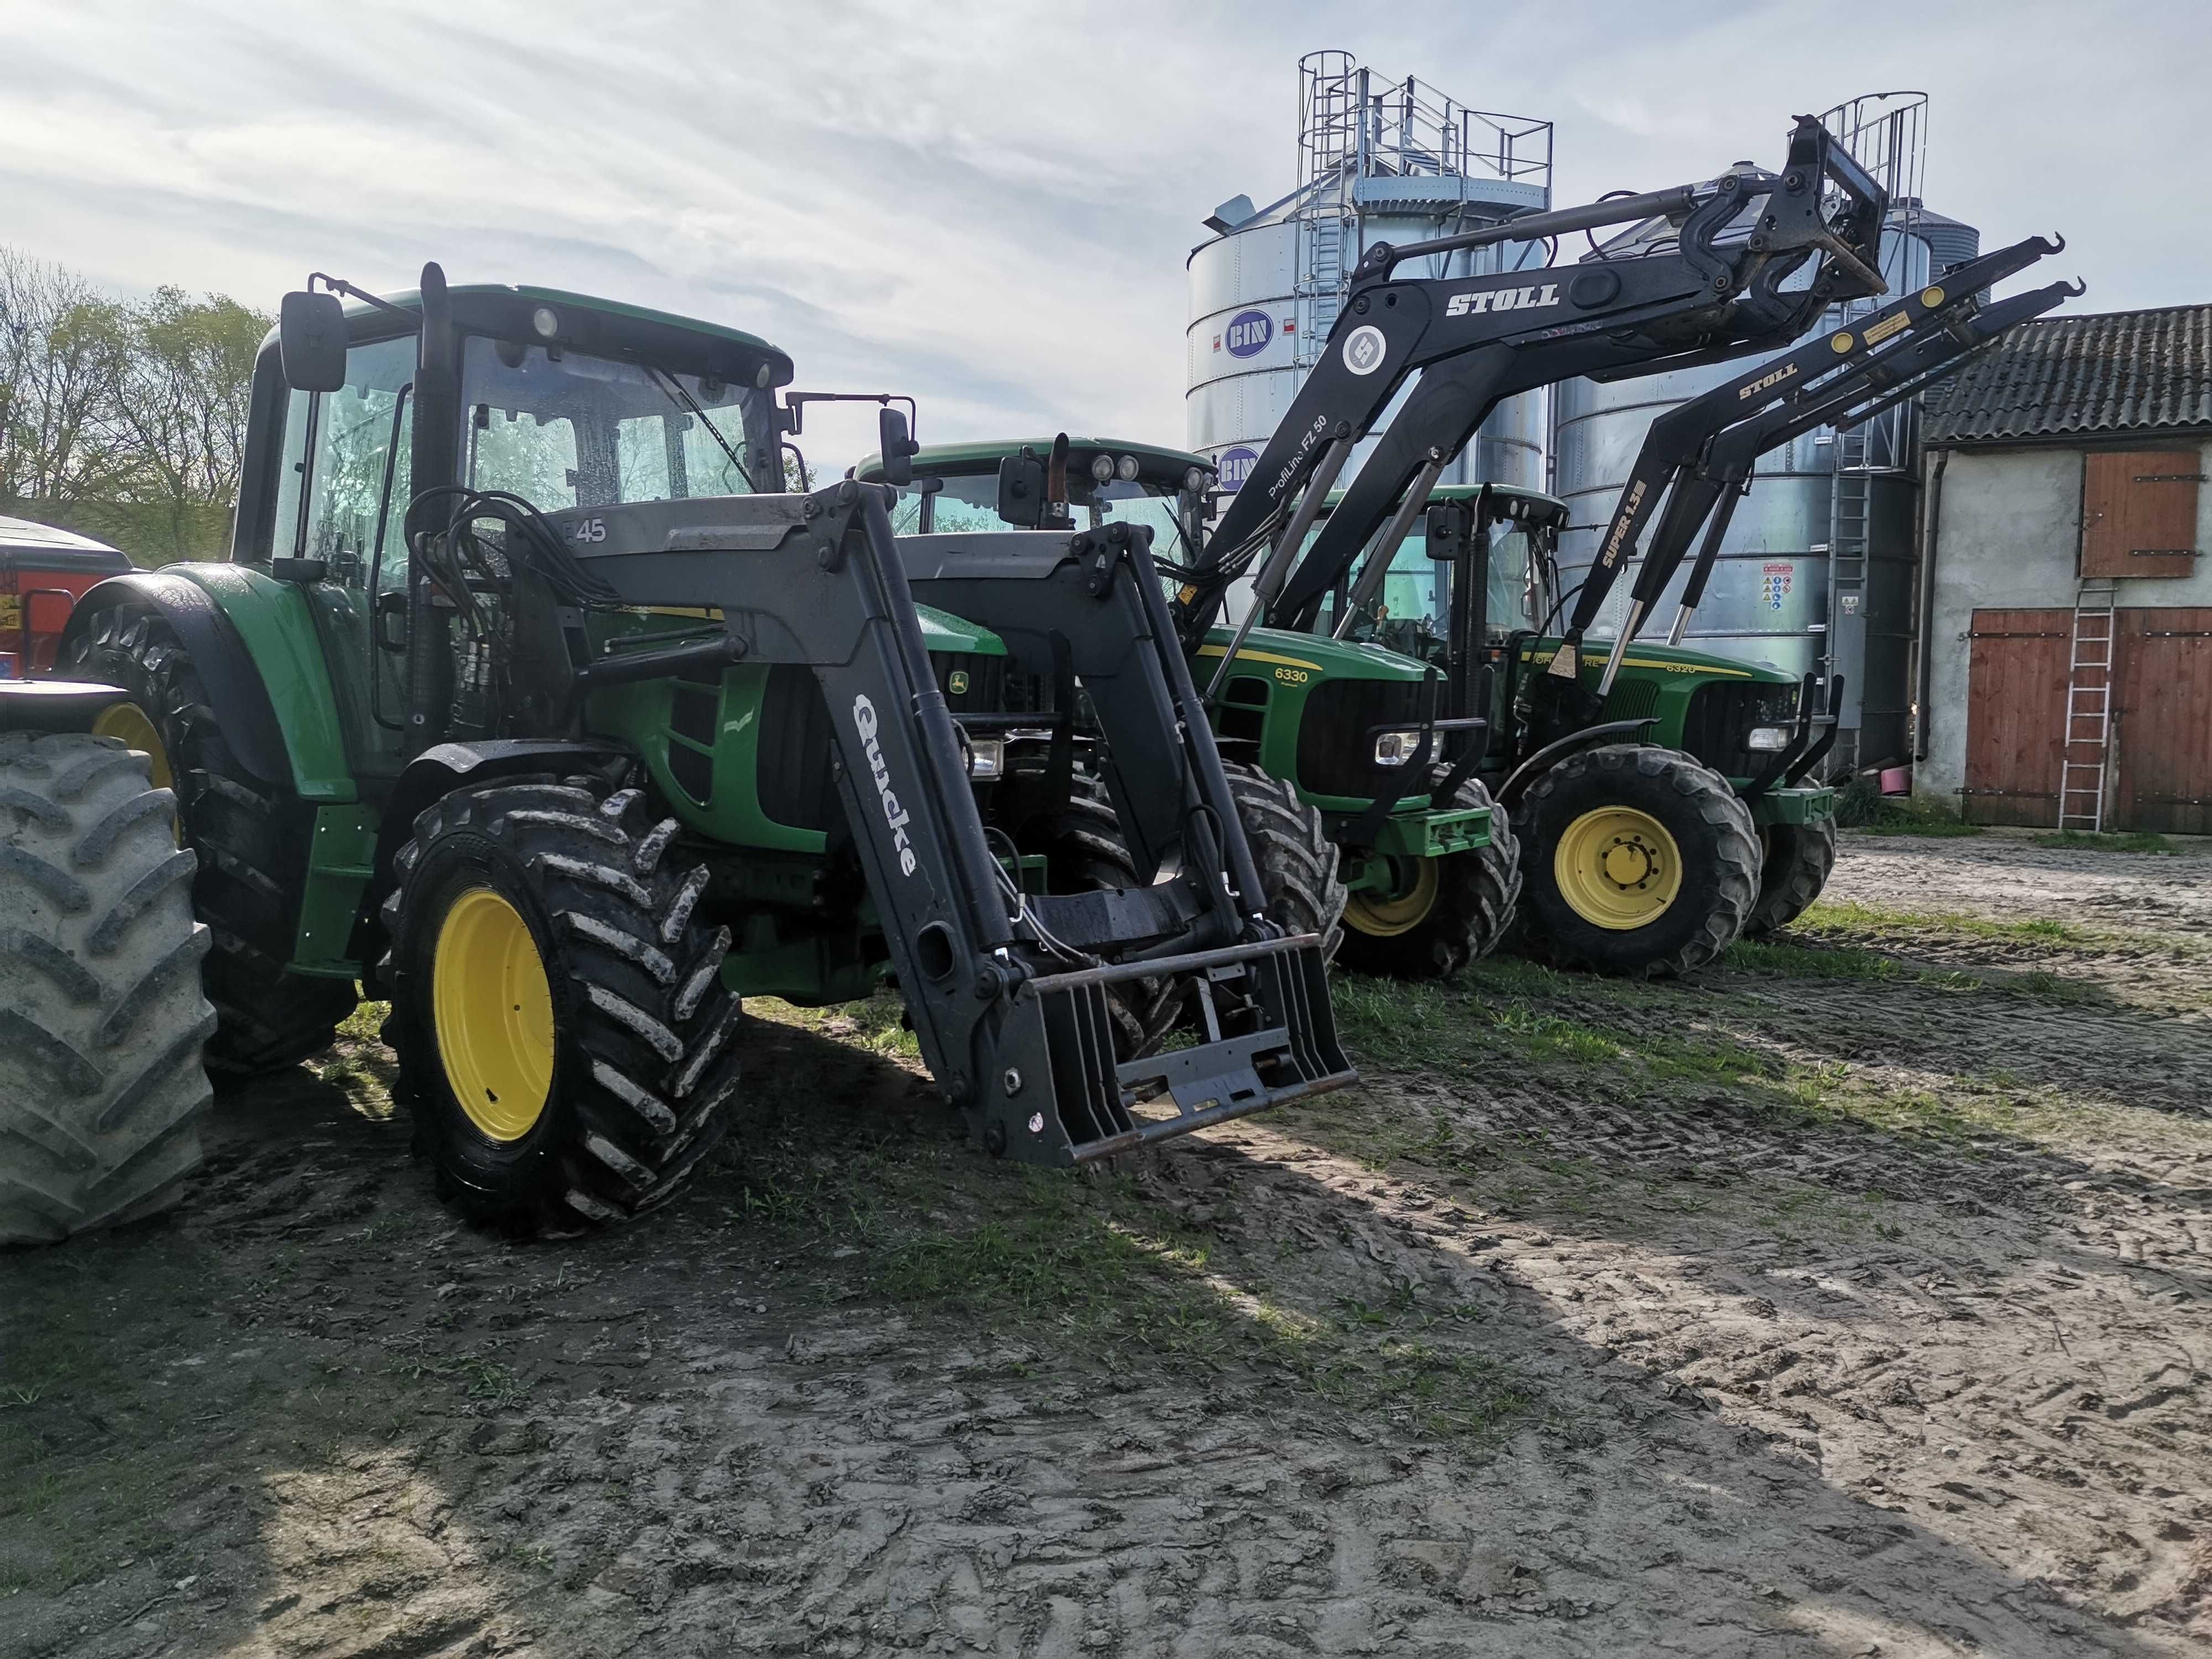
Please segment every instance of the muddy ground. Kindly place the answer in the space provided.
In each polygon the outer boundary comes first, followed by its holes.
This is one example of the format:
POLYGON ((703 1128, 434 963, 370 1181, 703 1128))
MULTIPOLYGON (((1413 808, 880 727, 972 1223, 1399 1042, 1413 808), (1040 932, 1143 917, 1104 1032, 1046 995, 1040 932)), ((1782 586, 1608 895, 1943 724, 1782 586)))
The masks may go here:
POLYGON ((1781 944, 1741 947, 1700 984, 1649 988, 1559 978, 1509 960, 1443 989, 1344 981, 1338 1002, 1366 1085, 1175 1147, 1103 1179, 1029 1175, 972 1152, 919 1085, 911 1048, 881 1003, 815 1016, 765 1005, 750 1037, 750 1115, 680 1204, 627 1232, 520 1249, 456 1227, 430 1197, 366 1013, 342 1054, 220 1107, 207 1170, 174 1221, 137 1234, 0 1258, 0 1653, 13 1656, 616 1654, 2144 1655, 2201 1651, 2212 1630, 2212 858, 2046 851, 1997 837, 1850 840, 1827 904, 1781 944))

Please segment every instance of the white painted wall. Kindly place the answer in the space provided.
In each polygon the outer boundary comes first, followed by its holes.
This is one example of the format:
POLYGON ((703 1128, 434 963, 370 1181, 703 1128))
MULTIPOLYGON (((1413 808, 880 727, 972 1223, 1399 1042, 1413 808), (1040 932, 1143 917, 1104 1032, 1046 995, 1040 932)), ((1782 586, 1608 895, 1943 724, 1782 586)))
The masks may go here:
MULTIPOLYGON (((1967 737, 1969 631, 1974 609, 2073 607, 2076 595, 2083 451, 2055 447, 1953 451, 1944 476, 1935 538, 1935 585, 1928 625, 1933 642, 1926 696, 1930 711, 1928 755, 1915 767, 1915 797, 1941 809, 1956 811, 1964 782, 1967 737)), ((2120 580, 2117 602, 2121 607, 2212 606, 2212 556, 2205 556, 2189 578, 2120 580)), ((2197 547, 2212 555, 2212 485, 2200 486, 2197 547)), ((2198 471, 2212 471, 2212 442, 2200 447, 2198 471)), ((2156 434, 2146 434, 2140 447, 2158 447, 2156 434)))

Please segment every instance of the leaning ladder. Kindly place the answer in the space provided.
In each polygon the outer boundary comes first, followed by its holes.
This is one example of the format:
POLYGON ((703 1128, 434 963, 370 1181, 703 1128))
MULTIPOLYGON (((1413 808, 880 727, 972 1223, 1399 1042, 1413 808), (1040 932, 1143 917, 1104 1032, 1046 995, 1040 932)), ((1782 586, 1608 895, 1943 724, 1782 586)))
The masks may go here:
POLYGON ((2110 580, 2084 579, 2078 589, 2072 624, 2057 828, 2102 831, 2116 642, 2115 583, 2110 580))

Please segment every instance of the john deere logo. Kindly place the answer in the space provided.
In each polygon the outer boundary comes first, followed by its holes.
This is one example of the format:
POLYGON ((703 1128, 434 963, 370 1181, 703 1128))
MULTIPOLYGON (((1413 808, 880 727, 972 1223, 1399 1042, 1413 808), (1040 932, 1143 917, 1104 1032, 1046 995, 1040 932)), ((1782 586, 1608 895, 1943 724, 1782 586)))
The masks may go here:
POLYGON ((963 694, 969 690, 969 675, 963 671, 954 671, 949 675, 948 686, 949 694, 957 696, 963 694))

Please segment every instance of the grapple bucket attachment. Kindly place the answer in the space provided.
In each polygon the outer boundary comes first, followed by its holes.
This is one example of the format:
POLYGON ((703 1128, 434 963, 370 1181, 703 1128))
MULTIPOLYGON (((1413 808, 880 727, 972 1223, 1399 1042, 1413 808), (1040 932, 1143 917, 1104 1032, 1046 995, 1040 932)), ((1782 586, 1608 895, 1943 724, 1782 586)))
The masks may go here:
POLYGON ((1030 1073, 1012 1066, 983 1111, 985 1144, 1026 1161, 1048 1164, 1091 1162, 1357 1080, 1337 1042, 1318 935, 1305 934, 1149 962, 1078 969, 1026 981, 1017 1000, 1033 1006, 1052 1098, 1024 1108, 1030 1073), (1112 983, 1188 977, 1205 1022, 1206 1042, 1134 1060, 1116 1060, 1106 988, 1112 983))

